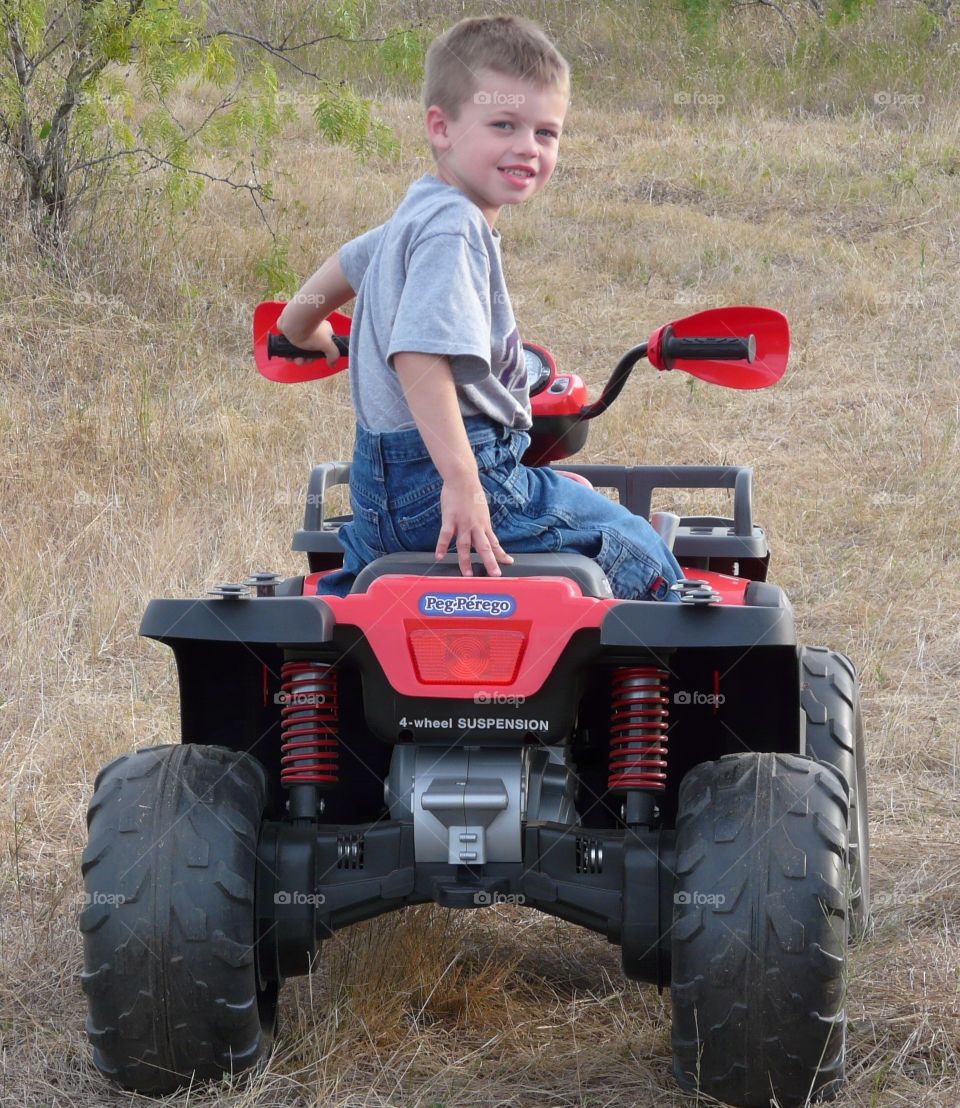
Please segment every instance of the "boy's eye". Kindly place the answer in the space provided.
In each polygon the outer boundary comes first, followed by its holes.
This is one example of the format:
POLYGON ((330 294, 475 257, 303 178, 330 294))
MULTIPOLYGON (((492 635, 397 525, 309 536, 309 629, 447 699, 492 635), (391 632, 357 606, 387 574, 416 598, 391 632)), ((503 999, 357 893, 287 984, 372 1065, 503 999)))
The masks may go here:
MULTIPOLYGON (((558 135, 556 131, 548 128, 539 129, 537 133, 542 136, 546 136, 550 138, 557 139, 558 135)), ((512 121, 502 120, 493 122, 492 126, 496 128, 513 127, 512 121)))

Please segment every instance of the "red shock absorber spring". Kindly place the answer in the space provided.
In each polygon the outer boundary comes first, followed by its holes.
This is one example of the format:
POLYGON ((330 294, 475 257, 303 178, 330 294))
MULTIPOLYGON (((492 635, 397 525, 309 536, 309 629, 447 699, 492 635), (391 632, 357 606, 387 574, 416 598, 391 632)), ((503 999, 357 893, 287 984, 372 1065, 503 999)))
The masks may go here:
POLYGON ((281 688, 283 704, 281 711, 281 784, 287 787, 298 785, 335 785, 339 783, 339 712, 337 675, 333 666, 313 661, 289 661, 281 666, 281 688))
POLYGON ((612 709, 608 788, 612 790, 661 790, 665 787, 667 762, 668 673, 664 670, 653 666, 618 667, 614 672, 612 684, 612 709))

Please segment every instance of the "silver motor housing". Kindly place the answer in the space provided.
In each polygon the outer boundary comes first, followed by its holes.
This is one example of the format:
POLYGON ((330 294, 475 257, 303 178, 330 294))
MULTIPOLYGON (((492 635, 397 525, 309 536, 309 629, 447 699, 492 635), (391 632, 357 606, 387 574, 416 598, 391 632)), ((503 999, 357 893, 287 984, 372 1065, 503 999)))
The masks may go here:
POLYGON ((577 822, 573 777, 565 763, 563 747, 530 746, 485 748, 403 744, 396 746, 385 785, 385 799, 392 819, 414 821, 415 861, 478 865, 490 862, 522 862, 522 827, 529 820, 549 821, 571 825, 577 822))

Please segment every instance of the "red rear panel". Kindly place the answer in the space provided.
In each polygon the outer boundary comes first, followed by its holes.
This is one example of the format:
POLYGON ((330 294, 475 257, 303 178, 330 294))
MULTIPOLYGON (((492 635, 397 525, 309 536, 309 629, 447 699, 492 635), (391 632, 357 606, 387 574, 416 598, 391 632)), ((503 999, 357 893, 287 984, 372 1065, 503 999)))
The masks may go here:
MULTIPOLYGON (((584 597, 575 582, 561 577, 500 578, 426 577, 388 574, 373 581, 366 592, 345 597, 323 596, 339 624, 360 627, 393 687, 401 695, 462 699, 468 686, 509 688, 512 695, 533 696, 543 685, 576 630, 599 627, 608 610, 623 601, 584 597)), ((748 580, 698 569, 684 571, 689 578, 705 581, 719 594, 724 605, 743 605, 748 580)), ((325 570, 304 578, 304 595, 314 595, 325 570)))

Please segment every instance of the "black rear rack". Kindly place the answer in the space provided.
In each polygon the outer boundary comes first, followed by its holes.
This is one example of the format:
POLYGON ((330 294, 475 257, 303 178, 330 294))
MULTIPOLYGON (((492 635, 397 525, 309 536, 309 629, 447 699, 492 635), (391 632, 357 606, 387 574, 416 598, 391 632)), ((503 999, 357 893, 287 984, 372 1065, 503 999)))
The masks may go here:
MULTIPOLYGON (((553 467, 582 475, 596 487, 616 489, 620 502, 635 514, 649 518, 654 489, 734 489, 733 518, 717 516, 682 516, 673 547, 677 559, 685 566, 729 573, 755 580, 765 580, 770 551, 763 529, 753 524, 752 499, 752 468, 743 466, 655 466, 579 465, 562 463, 553 467)), ((292 550, 307 553, 311 572, 340 566, 343 552, 337 533, 341 524, 353 518, 349 515, 327 517, 323 510, 328 489, 349 482, 350 462, 329 462, 313 466, 308 487, 303 528, 295 532, 292 550)))

